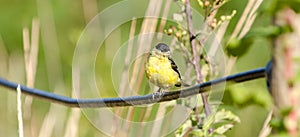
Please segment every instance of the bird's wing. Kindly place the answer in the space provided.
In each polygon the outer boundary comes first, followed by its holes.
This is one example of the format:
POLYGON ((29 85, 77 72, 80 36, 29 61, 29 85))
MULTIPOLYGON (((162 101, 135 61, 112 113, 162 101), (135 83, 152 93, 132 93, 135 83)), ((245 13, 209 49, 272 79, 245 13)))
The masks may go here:
POLYGON ((175 84, 176 87, 182 87, 180 86, 189 87, 190 85, 185 83, 185 82, 182 81, 180 73, 178 70, 178 68, 173 59, 169 57, 168 58, 171 63, 171 66, 173 70, 177 73, 180 79, 180 83, 175 84))

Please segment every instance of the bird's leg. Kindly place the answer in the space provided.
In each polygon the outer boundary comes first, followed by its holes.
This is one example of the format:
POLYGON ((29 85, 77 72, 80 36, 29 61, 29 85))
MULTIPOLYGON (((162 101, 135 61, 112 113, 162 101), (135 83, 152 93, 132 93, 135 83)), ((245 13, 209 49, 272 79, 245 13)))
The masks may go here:
POLYGON ((159 97, 160 96, 160 92, 161 88, 160 88, 152 94, 152 97, 154 101, 157 97, 159 97))

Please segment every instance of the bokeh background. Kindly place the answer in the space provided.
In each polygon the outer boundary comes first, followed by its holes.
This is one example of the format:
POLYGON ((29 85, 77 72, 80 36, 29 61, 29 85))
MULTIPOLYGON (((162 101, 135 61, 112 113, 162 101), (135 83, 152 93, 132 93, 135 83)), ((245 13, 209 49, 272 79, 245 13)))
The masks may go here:
MULTIPOLYGON (((37 61, 36 74, 35 81, 33 87, 66 96, 72 97, 72 61, 75 48, 82 31, 95 15, 121 0, 83 0, 79 1, 67 0, 29 0, 25 1, 19 0, 0 0, 0 77, 21 84, 27 85, 23 41, 23 29, 28 28, 30 36, 34 35, 31 31, 33 21, 38 19, 40 26, 37 61)), ((56 137, 69 136, 107 136, 93 126, 89 120, 81 113, 79 109, 73 109, 56 104, 52 104, 47 101, 33 98, 32 100, 22 96, 24 116, 24 125, 25 135, 36 136, 52 136, 56 137), (26 107, 26 100, 33 103, 31 107, 26 107), (31 112, 31 118, 28 120, 25 115, 31 112)), ((271 109, 271 99, 267 90, 265 78, 260 79, 233 85, 227 87, 222 102, 221 108, 225 108, 231 111, 241 118, 241 123, 236 124, 234 128, 227 132, 225 136, 237 136, 252 137, 258 135, 268 114, 271 109)), ((254 38, 241 49, 243 53, 239 53, 233 60, 228 53, 227 62, 232 66, 229 74, 232 74, 265 66, 270 59, 271 55, 271 44, 267 38, 254 38)), ((0 130, 1 136, 18 136, 17 103, 16 92, 0 87, 0 130)), ((128 40, 130 31, 131 22, 123 24, 118 30, 113 32, 103 45, 103 53, 99 53, 99 59, 97 59, 97 66, 96 75, 100 75, 108 81, 111 81, 110 70, 111 63, 101 59, 101 56, 108 58, 112 58, 119 45, 128 40)), ((227 52, 228 40, 232 34, 239 20, 243 18, 242 13, 247 7, 248 1, 231 0, 219 9, 217 17, 227 14, 231 14, 232 10, 237 10, 236 14, 230 21, 225 34, 221 42, 224 47, 225 54, 227 52)), ((251 30, 267 27, 271 21, 271 16, 264 13, 264 5, 268 2, 263 2, 257 11, 258 13, 250 29, 251 30)), ((116 95, 111 92, 114 88, 112 83, 102 84, 103 94, 108 97, 113 97, 116 95)), ((141 19, 136 21, 136 28, 135 35, 138 35, 143 20, 141 19)), ((197 2, 192 0, 192 7, 201 13, 201 10, 197 2)), ((168 136, 174 136, 173 132, 168 136)), ((145 5, 150 2, 146 0, 145 5)), ((168 3, 163 0, 163 4, 168 3)))

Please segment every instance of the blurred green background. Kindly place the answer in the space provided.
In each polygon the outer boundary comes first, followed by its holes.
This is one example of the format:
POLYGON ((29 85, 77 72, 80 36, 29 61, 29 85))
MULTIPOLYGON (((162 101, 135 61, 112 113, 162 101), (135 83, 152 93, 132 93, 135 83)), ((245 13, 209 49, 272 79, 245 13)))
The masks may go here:
MULTIPOLYGON (((62 0, 54 0, 50 1, 44 0, 0 0, 0 77, 17 83, 26 84, 26 80, 22 34, 23 27, 31 28, 32 19, 36 18, 40 19, 40 30, 38 61, 36 76, 36 81, 34 87, 40 89, 48 91, 56 91, 56 93, 67 96, 71 96, 72 86, 72 60, 77 41, 89 21, 98 13, 121 0, 84 0, 80 1, 62 0)), ((271 100, 266 87, 266 82, 264 78, 230 86, 226 90, 224 95, 222 108, 226 108, 239 116, 242 122, 238 124, 225 135, 229 136, 240 136, 249 137, 258 136, 267 115, 271 108, 271 100)), ((60 105, 53 105, 57 108, 50 107, 50 103, 46 101, 38 99, 33 99, 32 110, 32 121, 31 121, 33 136, 37 136, 41 132, 42 124, 50 110, 51 111, 61 112, 61 115, 56 115, 53 132, 50 136, 61 136, 65 135, 68 118, 70 117, 71 109, 60 105)), ((268 39, 264 38, 255 38, 243 56, 238 56, 231 73, 236 73, 265 66, 271 56, 271 47, 268 39)), ((0 130, 1 136, 17 136, 18 132, 18 128, 16 104, 16 92, 0 87, 1 96, 0 97, 0 130)), ((237 10, 237 13, 231 21, 222 42, 225 51, 226 44, 245 8, 248 1, 231 0, 222 7, 219 11, 217 17, 223 14, 230 14, 232 10, 237 10)), ((77 136, 106 136, 98 130, 82 115, 78 124, 77 136)), ((250 30, 263 27, 270 25, 270 16, 262 13, 257 16, 250 30)), ((121 26, 121 34, 120 43, 127 40, 130 29, 130 22, 121 26)), ((97 72, 107 74, 109 79, 110 70, 106 63, 98 60, 99 66, 104 72, 97 72)), ((113 89, 112 85, 106 85, 105 89, 108 91, 113 89)), ((192 6, 199 10, 197 3, 193 1, 192 6)), ((138 21, 137 27, 139 27, 142 21, 138 21)), ((25 101, 25 95, 21 98, 25 101)))

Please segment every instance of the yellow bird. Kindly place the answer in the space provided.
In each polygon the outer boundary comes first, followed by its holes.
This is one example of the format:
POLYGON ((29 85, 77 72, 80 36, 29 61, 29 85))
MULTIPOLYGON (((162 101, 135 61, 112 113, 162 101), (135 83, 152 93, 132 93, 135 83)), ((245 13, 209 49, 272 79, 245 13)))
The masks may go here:
POLYGON ((180 87, 182 83, 181 82, 181 76, 178 70, 177 66, 171 57, 171 53, 169 48, 166 44, 162 43, 158 43, 151 51, 145 64, 145 68, 146 76, 150 82, 159 87, 159 90, 155 93, 153 94, 162 94, 161 89, 166 90, 167 90, 172 87, 177 86, 175 87, 180 87))

